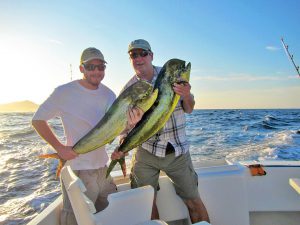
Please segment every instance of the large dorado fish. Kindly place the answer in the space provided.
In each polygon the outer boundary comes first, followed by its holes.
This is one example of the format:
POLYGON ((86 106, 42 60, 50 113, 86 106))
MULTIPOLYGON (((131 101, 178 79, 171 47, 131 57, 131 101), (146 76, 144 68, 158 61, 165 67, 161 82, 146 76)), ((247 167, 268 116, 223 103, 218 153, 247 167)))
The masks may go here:
POLYGON ((142 111, 146 112, 152 105, 155 101, 158 95, 158 90, 153 91, 153 87, 148 82, 140 81, 135 83, 129 87, 123 92, 120 95, 114 102, 107 112, 104 116, 95 127, 76 143, 73 147, 73 149, 76 153, 81 154, 89 152, 103 146, 108 143, 112 142, 126 127, 127 123, 127 112, 130 107, 139 107, 142 111))
MULTIPOLYGON (((136 125, 129 133, 125 138, 117 150, 125 153, 136 147, 140 145, 158 132, 165 124, 170 117, 174 110, 180 98, 180 96, 173 91, 173 83, 181 83, 188 82, 190 75, 191 65, 189 62, 186 67, 184 61, 177 59, 171 59, 165 63, 159 74, 155 84, 154 88, 159 90, 157 99, 150 109, 145 113, 140 121, 136 125)), ((108 176, 118 161, 122 165, 124 162, 124 158, 122 158, 118 160, 112 160, 107 171, 106 176, 108 176)), ((126 171, 122 168, 124 176, 126 171)))
MULTIPOLYGON (((108 143, 112 142, 127 126, 127 112, 130 107, 138 107, 145 112, 150 108, 155 101, 158 95, 158 91, 157 89, 153 91, 152 85, 145 81, 139 81, 128 87, 124 92, 123 91, 113 103, 102 119, 99 121, 97 125, 78 141, 73 147, 74 151, 79 154, 83 154, 92 151, 101 147, 108 143)), ((57 172, 58 177, 60 170, 64 164, 64 160, 60 159, 57 153, 52 154, 42 155, 41 154, 40 158, 56 158, 60 160, 57 172)))

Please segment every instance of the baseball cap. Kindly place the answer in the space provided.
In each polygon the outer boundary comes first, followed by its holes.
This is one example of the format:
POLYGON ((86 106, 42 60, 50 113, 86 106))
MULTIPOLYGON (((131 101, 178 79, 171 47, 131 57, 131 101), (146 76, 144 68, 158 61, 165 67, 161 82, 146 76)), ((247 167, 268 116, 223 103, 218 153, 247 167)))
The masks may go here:
POLYGON ((104 57, 100 50, 97 49, 93 47, 90 47, 86 49, 82 52, 80 63, 80 64, 85 63, 89 61, 94 59, 98 59, 106 63, 107 63, 104 59, 104 57))
POLYGON ((129 52, 134 49, 141 49, 149 51, 151 51, 151 49, 150 45, 146 40, 142 39, 138 39, 133 41, 129 44, 128 48, 128 52, 129 52))

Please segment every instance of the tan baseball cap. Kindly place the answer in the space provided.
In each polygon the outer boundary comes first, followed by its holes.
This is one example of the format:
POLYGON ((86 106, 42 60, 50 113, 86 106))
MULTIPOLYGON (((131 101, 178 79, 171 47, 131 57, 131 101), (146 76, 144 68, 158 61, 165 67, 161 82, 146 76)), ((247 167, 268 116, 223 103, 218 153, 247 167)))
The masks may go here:
POLYGON ((104 62, 104 63, 108 63, 104 60, 104 57, 100 50, 97 49, 93 47, 90 47, 86 49, 82 52, 80 63, 81 64, 82 64, 94 59, 98 59, 104 62))
POLYGON ((149 51, 151 51, 151 49, 150 45, 146 40, 142 39, 138 39, 133 41, 129 44, 128 48, 128 52, 129 52, 134 49, 141 49, 149 51))

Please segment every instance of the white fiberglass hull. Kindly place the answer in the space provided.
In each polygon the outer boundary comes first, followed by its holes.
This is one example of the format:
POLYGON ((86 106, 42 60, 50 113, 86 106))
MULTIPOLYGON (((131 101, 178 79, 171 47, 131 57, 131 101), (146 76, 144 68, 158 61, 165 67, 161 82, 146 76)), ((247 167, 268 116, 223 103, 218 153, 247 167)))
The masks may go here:
MULTIPOLYGON (((300 178, 300 162, 269 161, 267 162, 242 162, 238 164, 217 165, 200 167, 196 166, 196 170, 198 174, 199 188, 200 195, 206 206, 211 220, 212 225, 280 225, 284 224, 299 225, 300 217, 300 195, 289 183, 289 178, 300 178), (252 176, 249 171, 247 164, 262 164, 267 174, 264 176, 252 176)), ((181 220, 188 217, 188 212, 185 206, 181 200, 176 194, 170 180, 164 176, 160 176, 160 183, 161 190, 158 192, 157 201, 160 217, 163 221, 172 221, 181 220)), ((61 197, 60 197, 28 224, 31 225, 54 225, 58 224, 61 204, 61 197)), ((119 191, 130 189, 127 179, 123 180, 119 178, 118 183, 121 183, 118 187, 119 191)), ((189 219, 184 220, 189 222, 189 219)))

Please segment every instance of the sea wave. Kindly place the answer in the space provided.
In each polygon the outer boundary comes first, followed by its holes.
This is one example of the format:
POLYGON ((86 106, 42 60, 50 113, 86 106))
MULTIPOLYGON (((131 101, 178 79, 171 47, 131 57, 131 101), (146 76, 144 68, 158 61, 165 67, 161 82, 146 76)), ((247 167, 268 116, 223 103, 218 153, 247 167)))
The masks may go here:
MULTIPOLYGON (((300 160, 300 110, 194 110, 193 114, 186 115, 187 125, 186 130, 190 145, 190 150, 193 162, 226 159, 231 161, 250 160, 300 160)), ((27 223, 60 195, 60 183, 55 174, 58 161, 51 159, 40 159, 37 155, 54 152, 52 148, 36 134, 31 124, 32 113, 21 113, 5 114, 1 113, 0 118, 0 204, 0 224, 11 225, 15 224, 22 225, 27 223)), ((60 119, 55 119, 49 122, 61 141, 65 140, 60 119)), ((115 140, 111 145, 107 145, 107 150, 110 154, 116 147, 118 140, 115 140)), ((131 151, 125 162, 130 166, 131 151)))
POLYGON ((300 160, 300 153, 299 142, 295 141, 295 137, 296 131, 282 131, 277 133, 267 135, 267 136, 260 141, 256 141, 232 148, 230 152, 225 158, 233 162, 248 160, 300 160), (288 154, 285 150, 289 149, 288 154))

